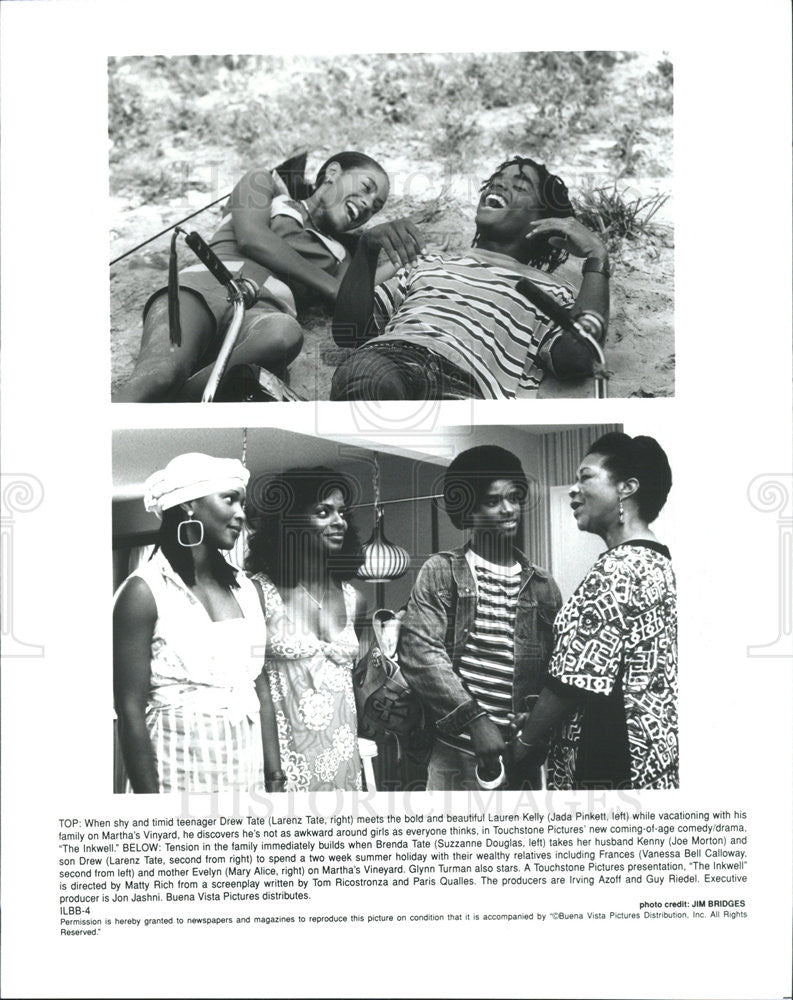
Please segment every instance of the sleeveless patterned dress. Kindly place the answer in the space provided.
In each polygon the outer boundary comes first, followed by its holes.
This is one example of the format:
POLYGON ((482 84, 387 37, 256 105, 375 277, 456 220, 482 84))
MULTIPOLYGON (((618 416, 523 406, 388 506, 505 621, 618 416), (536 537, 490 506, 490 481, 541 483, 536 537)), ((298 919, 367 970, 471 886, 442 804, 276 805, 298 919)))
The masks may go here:
POLYGON ((346 614, 346 627, 331 641, 323 641, 310 631, 298 629, 287 615, 281 596, 267 575, 258 574, 254 577, 260 584, 264 593, 267 627, 265 663, 277 720, 282 769, 286 775, 285 791, 344 790, 362 789, 361 766, 357 738, 357 718, 352 682, 352 669, 360 649, 354 627, 356 594, 350 583, 342 583, 346 614))

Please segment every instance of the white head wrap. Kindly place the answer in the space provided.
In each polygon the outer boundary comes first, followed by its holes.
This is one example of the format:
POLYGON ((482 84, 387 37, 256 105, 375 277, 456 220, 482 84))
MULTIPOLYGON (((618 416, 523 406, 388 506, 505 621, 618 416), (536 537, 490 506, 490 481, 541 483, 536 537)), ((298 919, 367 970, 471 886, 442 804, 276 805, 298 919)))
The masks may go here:
POLYGON ((156 513, 159 518, 162 512, 179 504, 215 493, 238 489, 244 492, 250 475, 249 471, 238 459, 216 458, 202 453, 185 453, 171 460, 164 469, 154 473, 147 479, 144 489, 144 504, 147 511, 156 513))

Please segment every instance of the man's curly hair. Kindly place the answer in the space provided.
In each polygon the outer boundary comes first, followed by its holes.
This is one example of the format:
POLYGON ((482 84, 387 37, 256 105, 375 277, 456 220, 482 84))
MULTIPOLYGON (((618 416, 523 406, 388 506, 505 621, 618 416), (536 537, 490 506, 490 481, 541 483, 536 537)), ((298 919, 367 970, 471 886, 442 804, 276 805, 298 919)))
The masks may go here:
MULTIPOLYGON (((480 187, 480 193, 486 190, 495 178, 510 166, 517 165, 519 169, 519 174, 532 181, 523 171, 527 166, 535 169, 539 180, 539 189, 542 202, 543 218, 566 218, 575 216, 566 185, 558 176, 550 173, 544 165, 527 157, 515 156, 502 163, 480 187)), ((539 239, 531 243, 530 254, 525 263, 542 270, 552 272, 568 258, 568 252, 551 246, 546 239, 539 239)), ((480 233, 477 228, 472 245, 476 247, 479 243, 480 233)))

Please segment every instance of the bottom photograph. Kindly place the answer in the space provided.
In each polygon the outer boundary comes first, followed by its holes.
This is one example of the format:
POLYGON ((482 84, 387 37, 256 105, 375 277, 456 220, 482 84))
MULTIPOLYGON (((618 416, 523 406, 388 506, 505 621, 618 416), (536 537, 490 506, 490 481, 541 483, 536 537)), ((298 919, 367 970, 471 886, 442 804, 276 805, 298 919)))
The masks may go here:
POLYGON ((440 427, 428 435, 390 434, 387 439, 295 433, 278 428, 130 429, 113 433, 113 526, 114 648, 113 783, 117 793, 299 792, 349 790, 673 789, 679 786, 676 589, 670 548, 672 473, 663 442, 612 424, 440 427))

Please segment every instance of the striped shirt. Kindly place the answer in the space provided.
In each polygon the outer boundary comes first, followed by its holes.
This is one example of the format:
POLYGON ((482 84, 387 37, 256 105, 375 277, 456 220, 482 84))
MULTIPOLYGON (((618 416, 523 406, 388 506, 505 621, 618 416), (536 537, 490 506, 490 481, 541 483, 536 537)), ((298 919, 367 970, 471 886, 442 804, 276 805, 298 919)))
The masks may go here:
MULTIPOLYGON (((517 562, 511 567, 500 566, 483 559, 469 548, 465 552, 476 584, 477 596, 475 617, 457 668, 458 675, 468 691, 491 720, 505 731, 509 725, 508 714, 513 712, 514 637, 517 603, 521 579, 521 566, 517 562)), ((439 737, 443 742, 458 749, 472 752, 470 735, 464 731, 455 737, 445 734, 439 737)))
POLYGON ((404 340, 424 346, 474 375, 485 398, 523 398, 536 396, 545 369, 553 372, 549 349, 561 330, 514 288, 521 277, 529 277, 564 307, 572 307, 576 290, 568 281, 522 264, 506 255, 475 249, 459 256, 425 255, 376 288, 374 323, 380 334, 370 346, 386 340, 404 340))

